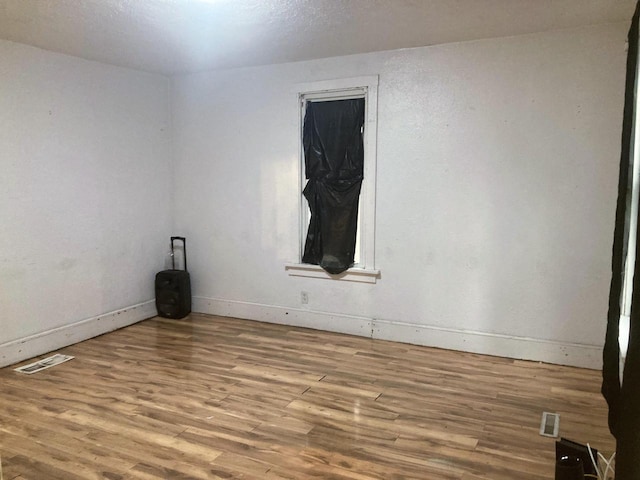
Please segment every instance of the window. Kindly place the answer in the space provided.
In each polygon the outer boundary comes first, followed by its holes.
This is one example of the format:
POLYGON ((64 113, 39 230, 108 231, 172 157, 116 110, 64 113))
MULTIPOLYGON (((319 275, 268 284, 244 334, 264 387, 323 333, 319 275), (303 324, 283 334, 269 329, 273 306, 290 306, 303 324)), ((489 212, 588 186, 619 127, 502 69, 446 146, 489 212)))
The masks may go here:
POLYGON ((299 141, 299 192, 301 192, 299 202, 300 223, 299 252, 295 263, 286 264, 286 269, 290 275, 315 277, 374 283, 379 275, 379 271, 375 267, 375 196, 376 172, 377 96, 378 76, 333 80, 297 85, 295 94, 299 107, 298 135, 299 141), (302 263, 310 219, 310 212, 307 200, 302 193, 307 182, 306 178, 303 145, 303 128, 307 103, 334 102, 356 99, 364 99, 364 124, 362 130, 362 137, 364 149, 363 179, 359 198, 354 261, 354 265, 346 271, 337 275, 329 274, 317 265, 302 263))

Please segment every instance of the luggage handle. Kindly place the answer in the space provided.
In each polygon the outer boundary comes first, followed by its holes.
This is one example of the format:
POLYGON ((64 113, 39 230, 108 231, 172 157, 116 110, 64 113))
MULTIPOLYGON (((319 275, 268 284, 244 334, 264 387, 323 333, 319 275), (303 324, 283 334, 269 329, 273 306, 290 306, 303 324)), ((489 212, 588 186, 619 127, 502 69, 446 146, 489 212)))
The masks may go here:
POLYGON ((172 236, 171 238, 172 268, 175 270, 174 244, 174 240, 178 240, 182 241, 183 245, 184 261, 184 270, 187 271, 187 266, 186 245, 186 238, 184 237, 172 236))

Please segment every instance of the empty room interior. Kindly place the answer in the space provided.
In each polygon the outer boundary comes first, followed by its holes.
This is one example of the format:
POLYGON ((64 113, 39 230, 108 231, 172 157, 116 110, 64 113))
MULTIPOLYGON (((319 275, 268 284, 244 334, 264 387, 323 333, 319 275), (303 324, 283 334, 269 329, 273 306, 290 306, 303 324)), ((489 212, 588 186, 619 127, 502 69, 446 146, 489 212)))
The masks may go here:
POLYGON ((0 0, 0 476, 3 480, 152 479, 539 480, 555 478, 556 442, 562 437, 598 449, 609 460, 616 449, 601 388, 619 182, 629 33, 636 2, 625 0, 0 0), (163 315, 156 274, 189 267, 188 312, 163 315), (56 354, 74 357, 30 375, 14 369, 56 354), (327 160, 347 131, 350 139, 338 168, 327 160), (545 431, 545 411, 555 422, 556 431, 545 431), (173 254, 169 238, 184 237, 173 254))

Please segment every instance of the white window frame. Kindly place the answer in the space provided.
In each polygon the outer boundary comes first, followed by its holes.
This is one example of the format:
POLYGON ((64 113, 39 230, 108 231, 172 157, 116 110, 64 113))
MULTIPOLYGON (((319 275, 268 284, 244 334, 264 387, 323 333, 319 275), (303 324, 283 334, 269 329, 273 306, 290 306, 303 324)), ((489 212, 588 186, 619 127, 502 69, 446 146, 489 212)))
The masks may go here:
POLYGON ((298 84, 295 87, 296 100, 299 112, 297 129, 299 158, 298 162, 299 176, 298 191, 300 195, 299 208, 299 223, 298 256, 296 263, 289 263, 284 266, 290 276, 298 276, 370 283, 375 283, 381 272, 375 268, 375 221, 376 185, 377 114, 378 75, 368 76, 330 80, 298 84), (360 194, 358 222, 359 248, 358 263, 341 274, 335 275, 329 274, 318 265, 306 264, 301 262, 309 221, 308 206, 302 192, 306 181, 304 167, 304 154, 302 140, 302 134, 304 119, 304 105, 307 100, 339 100, 351 98, 365 98, 365 123, 363 139, 364 149, 364 177, 360 194))

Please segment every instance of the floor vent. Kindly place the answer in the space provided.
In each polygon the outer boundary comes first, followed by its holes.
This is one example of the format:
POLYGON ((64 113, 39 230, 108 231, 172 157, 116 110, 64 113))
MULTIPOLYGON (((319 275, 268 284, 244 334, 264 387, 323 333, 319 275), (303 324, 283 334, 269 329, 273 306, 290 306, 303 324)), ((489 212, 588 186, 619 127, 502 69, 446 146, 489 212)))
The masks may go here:
POLYGON ((73 356, 58 354, 54 355, 46 358, 14 369, 16 371, 27 374, 32 374, 65 362, 74 358, 73 356))
POLYGON ((560 417, 558 414, 546 412, 543 412, 542 417, 540 428, 540 435, 544 436, 553 437, 558 437, 559 429, 560 417))

